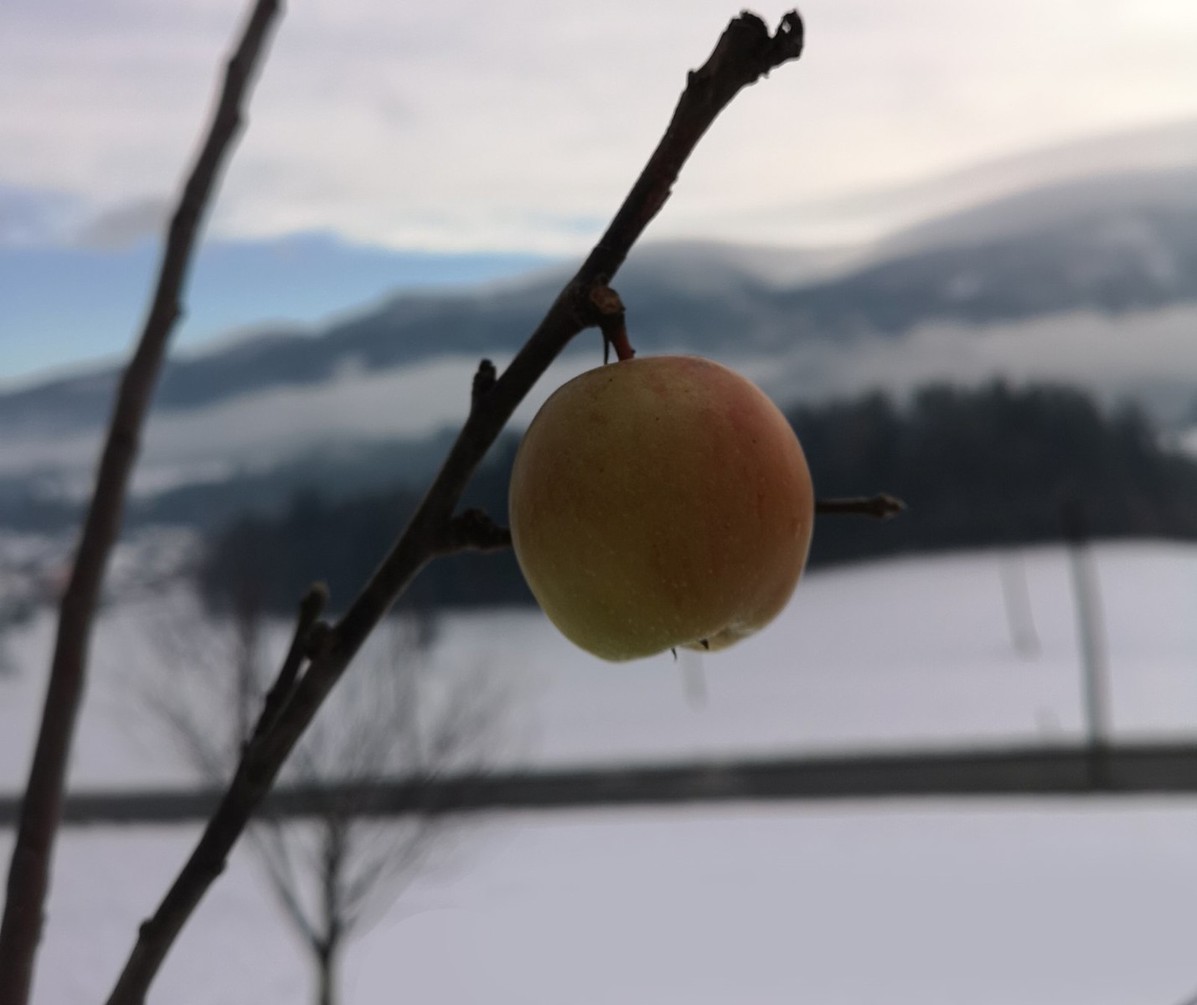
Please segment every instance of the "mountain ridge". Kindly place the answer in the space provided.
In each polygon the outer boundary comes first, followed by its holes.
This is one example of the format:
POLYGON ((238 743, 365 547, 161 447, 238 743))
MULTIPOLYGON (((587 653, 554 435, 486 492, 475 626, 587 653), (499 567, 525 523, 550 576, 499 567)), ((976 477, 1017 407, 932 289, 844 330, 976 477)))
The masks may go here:
MULTIPOLYGON (((866 253, 830 253, 678 242, 638 249, 616 283, 628 309, 635 342, 644 351, 719 351, 732 337, 741 356, 765 355, 807 341, 893 337, 944 319, 974 326, 1082 310, 1112 315, 1197 300, 1197 166, 1152 173, 1135 172, 1043 186, 927 222, 866 253), (1006 213, 1006 227, 991 226, 1006 213)), ((210 352, 171 357, 165 368, 154 405, 159 413, 181 412, 272 389, 317 385, 356 371, 383 371, 447 355, 500 355, 514 351, 538 322, 567 273, 563 268, 476 289, 398 294, 314 332, 275 326, 210 352)), ((51 435, 94 427, 106 418, 119 368, 111 365, 0 393, 0 435, 51 435)))

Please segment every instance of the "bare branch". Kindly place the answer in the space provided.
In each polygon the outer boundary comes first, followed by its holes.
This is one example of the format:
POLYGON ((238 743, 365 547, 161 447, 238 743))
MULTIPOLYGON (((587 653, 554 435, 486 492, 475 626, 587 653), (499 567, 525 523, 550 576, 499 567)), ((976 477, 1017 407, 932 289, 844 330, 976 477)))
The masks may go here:
POLYGON ((251 829, 250 839, 261 850, 258 859, 266 873, 271 890, 287 918, 308 945, 314 945, 318 942, 319 936, 314 923, 297 895, 298 884, 291 859, 289 849, 278 827, 272 821, 251 829))
MULTIPOLYGON (((441 556, 467 550, 486 551, 504 550, 512 545, 510 529, 499 525, 485 512, 474 508, 463 511, 451 520, 434 554, 441 556)), ((881 494, 871 497, 828 498, 816 500, 816 513, 822 515, 852 515, 869 517, 885 521, 907 510, 905 502, 889 494, 881 494)), ((621 355, 621 359, 631 358, 621 355)))
POLYGON ((888 520, 907 509, 905 502, 886 493, 870 497, 861 497, 818 499, 816 503, 816 514, 825 515, 856 515, 869 517, 881 520, 888 520))
MULTIPOLYGON (((439 668, 433 674, 424 658, 431 636, 419 614, 389 618, 388 632, 375 631, 373 657, 336 689, 288 759, 281 776, 303 785, 311 798, 309 820, 284 819, 265 804, 248 827, 247 839, 280 910, 309 952, 322 988, 335 988, 336 948, 395 897, 458 828, 433 815, 415 814, 401 821, 361 815, 355 788, 388 777, 404 777, 415 783, 483 762, 476 760, 498 737, 509 703, 497 701, 492 675, 439 668)), ((185 755, 205 783, 223 785, 236 767, 245 733, 238 727, 233 746, 226 742, 229 725, 245 722, 245 711, 261 702, 269 663, 258 658, 263 615, 250 592, 232 583, 234 614, 227 622, 211 622, 194 610, 179 608, 156 636, 169 677, 157 673, 137 687, 162 734, 185 755)), ((300 625, 316 618, 324 590, 310 591, 300 625)), ((293 641, 285 665, 291 665, 304 643, 293 641)))
POLYGON ((497 372, 493 362, 489 359, 484 358, 480 362, 472 382, 471 395, 472 406, 477 404, 493 387, 497 379, 497 372))
POLYGON ((92 622, 108 560, 119 531, 128 482, 138 451, 141 431, 171 332, 181 312, 180 298, 197 233, 232 143, 242 124, 241 106, 279 7, 278 0, 258 0, 228 67, 221 96, 205 140, 171 222, 153 299, 134 355, 123 375, 98 471, 95 488, 63 600, 48 688, 10 867, 3 920, 0 924, 0 1005, 24 1005, 29 1000, 36 952, 41 934, 52 852, 59 822, 69 754, 84 690, 92 622))
POLYGON ((259 736, 271 727, 293 690, 302 664, 309 652, 310 635, 329 598, 327 586, 322 583, 316 583, 311 586, 300 603, 296 626, 290 646, 276 680, 265 697, 263 710, 253 732, 259 736))
POLYGON ((107 1005, 140 1005, 168 950, 212 882, 224 868, 227 855, 272 784, 289 752, 366 638, 419 571, 438 554, 467 481, 529 390, 582 327, 575 308, 578 297, 612 280, 634 244, 665 203, 683 165, 712 122, 741 89, 802 52, 802 24, 796 13, 790 12, 772 37, 761 19, 747 12, 732 20, 705 64, 692 73, 665 133, 610 226, 502 376, 482 394, 475 394, 469 415, 445 462, 404 532, 309 665, 272 727, 250 741, 234 778, 193 853, 153 916, 141 926, 138 940, 107 1005))
POLYGON ((436 550, 436 555, 445 555, 465 550, 488 551, 497 551, 511 547, 512 542, 510 529, 497 524, 488 514, 479 509, 472 508, 464 511, 453 518, 449 523, 436 550))

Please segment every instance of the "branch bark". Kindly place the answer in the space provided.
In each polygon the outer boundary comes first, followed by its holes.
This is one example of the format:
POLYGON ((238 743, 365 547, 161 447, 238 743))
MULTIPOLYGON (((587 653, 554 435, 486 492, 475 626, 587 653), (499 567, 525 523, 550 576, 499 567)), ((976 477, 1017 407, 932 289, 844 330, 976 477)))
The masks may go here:
POLYGON ((208 888, 223 869, 229 852, 271 786, 284 761, 326 697, 377 623, 426 563, 452 548, 455 509, 470 477, 525 395, 572 338, 592 321, 591 292, 611 281, 640 235, 667 201, 681 168, 712 122, 737 93, 776 67, 801 55, 803 40, 802 23, 796 12, 789 12, 773 36, 760 18, 746 12, 730 22, 705 65, 689 74, 687 84, 664 135, 606 232, 562 291, 508 368, 492 385, 488 375, 476 381, 469 414, 444 463, 406 529, 340 621, 331 628, 271 726, 251 739, 233 780, 190 857, 153 916, 142 925, 136 945, 108 1001, 108 1005, 140 1005, 165 956, 208 888))
POLYGON ((886 521, 907 509, 905 502, 889 494, 881 494, 871 497, 853 497, 816 499, 816 515, 853 515, 864 516, 886 521))
POLYGON ((140 436, 170 334, 181 312, 180 298, 197 233, 233 141, 243 124, 241 106, 279 7, 278 0, 258 0, 227 70, 223 90, 206 138, 182 194, 171 224, 152 302, 135 353, 123 375, 98 471, 96 484, 75 557, 72 573, 61 603, 57 637, 45 701, 9 871, 4 913, 0 928, 0 1005, 25 1005, 29 999, 56 834, 59 823, 70 750, 84 691, 91 630, 108 559, 118 536, 129 478, 138 452, 140 436))

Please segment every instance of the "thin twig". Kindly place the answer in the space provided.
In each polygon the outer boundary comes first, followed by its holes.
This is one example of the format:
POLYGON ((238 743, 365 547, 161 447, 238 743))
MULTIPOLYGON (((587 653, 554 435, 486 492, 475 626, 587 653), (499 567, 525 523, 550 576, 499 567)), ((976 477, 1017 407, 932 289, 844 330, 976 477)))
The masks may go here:
POLYGON ((881 494, 871 497, 860 497, 817 499, 815 506, 816 514, 825 515, 853 515, 864 516, 882 520, 887 520, 903 512, 907 507, 903 501, 887 494, 881 494))
POLYGON ((464 511, 453 518, 447 526, 442 541, 436 550, 436 555, 445 555, 468 550, 489 552, 503 550, 512 546, 511 530, 498 524, 487 514, 476 507, 464 511))
POLYGON ((329 599, 328 587, 321 582, 311 586, 300 602, 294 634, 282 666, 274 682, 265 696, 263 708, 254 730, 255 735, 262 735, 272 726, 294 689, 301 666, 309 654, 311 632, 329 599))
POLYGON ((140 1005, 168 950, 205 893, 223 869, 228 854, 272 784, 288 754, 358 649, 409 583, 432 558, 443 553, 446 531, 468 480, 527 392, 582 327, 575 304, 614 277, 635 242, 665 203, 682 166, 711 123, 739 91, 782 63, 797 58, 802 50, 802 24, 796 13, 785 14, 777 33, 771 36, 763 20, 747 12, 732 20, 706 64, 691 73, 669 126, 613 222, 502 376, 473 399, 469 416, 435 479, 402 535, 311 662, 272 729, 249 743, 234 778, 192 854, 153 916, 141 926, 138 940, 107 1005, 140 1005))
POLYGON ((231 145, 242 124, 241 104, 279 6, 277 0, 259 0, 228 68, 224 88, 206 138, 171 221, 154 295, 135 353, 123 375, 68 587, 62 598, 57 636, 40 728, 26 789, 19 829, 11 860, 3 920, 0 924, 0 1005, 25 1005, 29 999, 36 953, 42 930, 44 904, 73 736, 84 689, 92 624, 108 560, 119 531, 130 474, 137 455, 142 428, 170 334, 181 312, 180 299, 196 236, 231 145))
POLYGON ((494 363, 489 359, 484 358, 480 362, 471 386, 471 407, 482 399, 493 387, 497 379, 497 373, 494 363))

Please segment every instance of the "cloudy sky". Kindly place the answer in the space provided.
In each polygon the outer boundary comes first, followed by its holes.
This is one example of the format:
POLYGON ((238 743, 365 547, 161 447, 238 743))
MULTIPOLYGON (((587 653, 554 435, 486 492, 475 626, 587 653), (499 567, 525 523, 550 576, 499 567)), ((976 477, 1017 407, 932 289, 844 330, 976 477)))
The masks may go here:
MULTIPOLYGON (((516 273, 542 260, 582 253, 620 200, 666 122, 689 68, 702 62, 736 5, 712 0, 608 0, 601 4, 548 4, 526 0, 401 4, 388 0, 292 0, 252 100, 250 129, 235 154, 208 232, 211 243, 196 272, 182 344, 275 319, 319 320, 397 285, 471 281, 516 273)), ((804 58, 742 95, 703 143, 651 235, 815 246, 860 242, 950 202, 1077 170, 1191 159, 1197 108, 1197 4, 1183 0, 815 0, 802 6, 809 41, 804 58)), ((166 202, 178 184, 213 95, 219 62, 244 12, 240 0, 6 0, 0 8, 0 268, 0 380, 126 347, 138 319, 166 202)), ((784 5, 756 8, 774 25, 784 5)))

